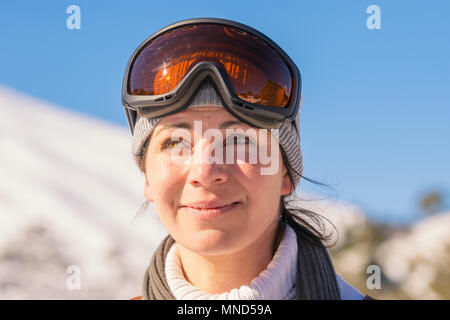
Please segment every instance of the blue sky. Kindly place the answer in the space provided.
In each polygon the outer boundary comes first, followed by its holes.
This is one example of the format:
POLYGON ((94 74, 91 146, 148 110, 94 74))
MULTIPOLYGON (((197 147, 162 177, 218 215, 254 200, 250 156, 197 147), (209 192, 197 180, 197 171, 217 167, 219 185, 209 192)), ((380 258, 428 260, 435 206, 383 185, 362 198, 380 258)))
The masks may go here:
POLYGON ((438 189, 450 197, 450 101, 448 94, 450 87, 450 25, 448 21, 450 2, 446 0, 416 1, 344 0, 340 1, 308 0, 286 1, 125 1, 116 4, 110 1, 25 1, 3 2, 0 6, 0 83, 68 108, 128 127, 120 101, 123 73, 129 56, 144 39, 157 30, 176 21, 197 17, 217 17, 235 20, 256 28, 276 41, 298 65, 303 79, 303 107, 301 113, 302 148, 304 157, 304 175, 333 187, 337 193, 316 187, 305 180, 300 183, 301 190, 316 192, 323 196, 352 202, 363 206, 371 217, 389 222, 407 222, 419 217, 418 198, 423 192, 438 189), (81 8, 81 30, 66 29, 67 7, 74 4, 81 8), (366 25, 368 5, 379 5, 381 12, 381 29, 369 30, 366 25))

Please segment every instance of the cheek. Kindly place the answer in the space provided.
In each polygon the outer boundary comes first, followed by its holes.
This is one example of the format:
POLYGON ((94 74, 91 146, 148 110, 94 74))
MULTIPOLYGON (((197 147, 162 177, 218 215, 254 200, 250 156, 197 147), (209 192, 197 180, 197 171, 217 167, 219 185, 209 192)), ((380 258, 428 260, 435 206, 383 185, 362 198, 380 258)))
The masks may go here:
POLYGON ((257 163, 251 163, 244 161, 237 161, 236 169, 241 172, 238 173, 243 176, 248 190, 270 190, 272 194, 273 188, 278 188, 278 194, 280 191, 280 187, 282 182, 283 170, 283 162, 281 154, 278 148, 271 148, 270 146, 266 149, 271 150, 268 155, 270 156, 259 154, 259 157, 264 157, 264 163, 260 158, 257 163))
POLYGON ((242 163, 238 165, 242 179, 242 184, 248 195, 249 211, 252 215, 254 211, 256 215, 262 214, 269 219, 278 214, 278 208, 280 203, 281 191, 283 180, 283 161, 281 153, 278 148, 275 151, 274 156, 278 156, 278 162, 274 161, 272 164, 264 164, 258 163, 256 164, 242 163), (271 168, 271 170, 267 170, 267 168, 271 168))
POLYGON ((257 165, 243 164, 238 166, 240 171, 241 179, 241 183, 248 195, 249 206, 258 208, 258 210, 269 211, 277 207, 280 197, 280 190, 282 182, 282 178, 279 172, 269 175, 265 175, 261 174, 261 166, 257 165))
POLYGON ((182 175, 180 174, 181 168, 169 160, 155 155, 152 159, 147 162, 147 175, 151 192, 154 198, 155 204, 158 207, 166 207, 171 205, 177 194, 179 194, 183 188, 184 182, 182 175))

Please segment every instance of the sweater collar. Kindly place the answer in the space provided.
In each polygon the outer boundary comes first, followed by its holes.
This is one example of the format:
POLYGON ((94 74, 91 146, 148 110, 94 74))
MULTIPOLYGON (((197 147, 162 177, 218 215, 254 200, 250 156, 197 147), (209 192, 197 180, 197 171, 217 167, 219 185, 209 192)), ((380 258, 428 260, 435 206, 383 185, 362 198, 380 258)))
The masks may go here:
POLYGON ((287 223, 283 238, 278 247, 273 258, 265 270, 264 270, 247 285, 243 285, 230 291, 219 294, 210 294, 201 290, 194 286, 185 279, 180 258, 178 252, 178 248, 176 243, 173 244, 168 253, 165 262, 165 274, 170 290, 177 300, 279 300, 293 299, 295 295, 295 281, 297 269, 297 263, 298 247, 296 233, 287 223))

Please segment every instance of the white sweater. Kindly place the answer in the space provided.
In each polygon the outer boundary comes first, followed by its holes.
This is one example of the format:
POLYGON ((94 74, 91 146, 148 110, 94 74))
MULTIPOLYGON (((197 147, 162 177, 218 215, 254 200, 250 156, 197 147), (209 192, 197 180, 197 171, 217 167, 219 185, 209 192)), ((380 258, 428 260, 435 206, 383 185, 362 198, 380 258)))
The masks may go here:
MULTIPOLYGON (((298 251, 296 234, 292 227, 286 224, 286 231, 282 239, 272 260, 264 270, 247 285, 243 285, 230 291, 219 294, 209 294, 195 287, 185 279, 176 243, 173 244, 168 253, 165 264, 166 277, 170 289, 177 300, 286 300, 293 299, 295 295, 295 282, 297 263, 297 257, 298 251)), ((338 284, 342 300, 358 300, 364 297, 358 290, 347 283, 337 274, 338 284)))

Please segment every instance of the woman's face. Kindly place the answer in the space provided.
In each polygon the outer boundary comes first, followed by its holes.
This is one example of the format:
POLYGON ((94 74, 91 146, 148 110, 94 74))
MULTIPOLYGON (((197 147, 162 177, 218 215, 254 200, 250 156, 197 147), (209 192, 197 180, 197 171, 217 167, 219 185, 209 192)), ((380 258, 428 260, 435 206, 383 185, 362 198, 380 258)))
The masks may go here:
POLYGON ((279 166, 269 174, 261 174, 261 169, 271 165, 259 162, 260 150, 256 161, 249 161, 249 148, 246 141, 236 129, 259 131, 238 120, 221 107, 190 108, 163 118, 154 129, 146 152, 145 167, 146 184, 144 193, 147 199, 155 204, 160 219, 176 242, 188 249, 203 255, 230 254, 248 246, 265 235, 278 222, 280 197, 289 193, 291 186, 276 140, 271 141, 270 130, 266 130, 267 142, 262 141, 258 135, 251 137, 256 145, 267 145, 265 151, 273 160, 276 155, 279 166), (208 211, 215 216, 206 217, 205 210, 194 209, 201 206, 200 202, 210 202, 203 205, 209 208, 232 204, 225 209, 208 211), (219 143, 205 134, 208 129, 222 132, 223 140, 219 143), (208 159, 208 155, 217 156, 217 152, 212 152, 214 146, 224 146, 224 141, 228 141, 223 150, 223 156, 208 159), (201 121, 201 129, 197 129, 194 137, 194 121, 201 121), (239 156, 238 148, 245 151, 246 157, 239 156), (235 154, 231 161, 224 157, 235 154), (227 129, 235 131, 232 135, 227 129), (235 135, 242 137, 234 139, 235 135), (219 157, 223 163, 218 163, 219 157))

